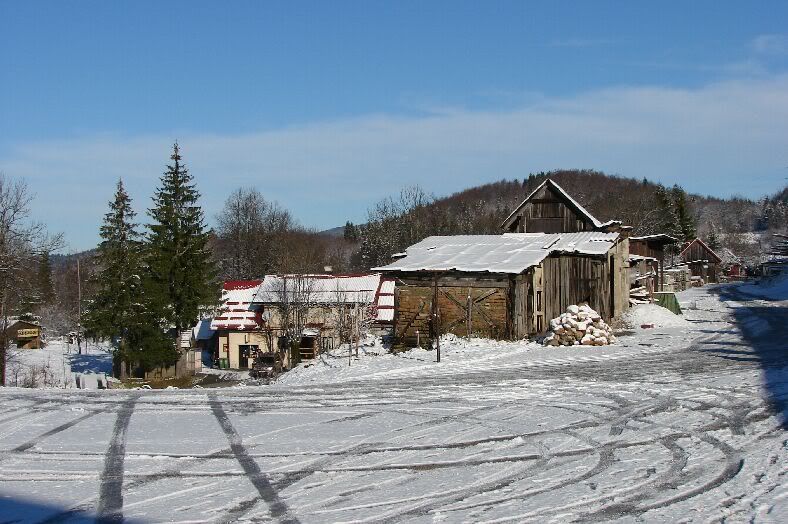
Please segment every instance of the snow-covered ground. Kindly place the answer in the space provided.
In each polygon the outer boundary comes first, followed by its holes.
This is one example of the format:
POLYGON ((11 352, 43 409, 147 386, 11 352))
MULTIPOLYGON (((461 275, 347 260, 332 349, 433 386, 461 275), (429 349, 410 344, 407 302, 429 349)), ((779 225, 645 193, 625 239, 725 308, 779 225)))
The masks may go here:
POLYGON ((758 280, 753 283, 749 283, 740 287, 740 291, 766 298, 776 300, 788 300, 788 274, 781 274, 770 278, 766 278, 758 280))
POLYGON ((10 388, 0 391, 0 520, 63 522, 123 518, 131 522, 222 522, 247 521, 332 522, 550 522, 618 520, 624 522, 782 522, 788 512, 786 428, 788 303, 745 295, 734 286, 708 287, 681 293, 685 325, 652 329, 635 328, 614 346, 548 348, 526 343, 444 340, 440 364, 432 352, 418 349, 396 356, 368 346, 350 364, 342 350, 284 375, 274 385, 216 390, 125 391, 33 390, 10 388))
POLYGON ((108 343, 83 342, 80 354, 78 346, 61 339, 50 340, 43 349, 10 349, 6 385, 11 386, 42 388, 73 388, 78 386, 95 390, 98 382, 106 383, 106 376, 112 373, 112 357, 108 343))

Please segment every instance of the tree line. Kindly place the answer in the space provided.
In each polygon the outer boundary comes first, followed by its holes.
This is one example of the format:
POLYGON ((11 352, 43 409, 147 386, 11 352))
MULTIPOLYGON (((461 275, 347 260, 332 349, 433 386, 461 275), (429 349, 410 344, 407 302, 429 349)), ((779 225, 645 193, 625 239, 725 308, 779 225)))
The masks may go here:
POLYGON ((120 180, 100 230, 101 241, 93 258, 98 269, 92 278, 94 291, 87 301, 84 319, 86 335, 111 339, 115 350, 116 364, 126 364, 146 370, 174 364, 179 358, 177 343, 180 333, 192 327, 199 318, 219 302, 218 275, 209 245, 209 235, 201 208, 198 204, 199 196, 192 177, 184 165, 176 142, 168 165, 152 198, 153 205, 148 211, 150 222, 141 233, 131 199, 120 180))

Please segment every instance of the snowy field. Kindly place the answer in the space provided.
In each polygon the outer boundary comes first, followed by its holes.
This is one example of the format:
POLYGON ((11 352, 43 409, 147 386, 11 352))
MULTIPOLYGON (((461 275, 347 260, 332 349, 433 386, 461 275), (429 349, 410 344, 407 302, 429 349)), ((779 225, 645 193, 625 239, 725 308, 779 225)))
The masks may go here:
POLYGON ((286 521, 291 522, 556 522, 585 521, 656 522, 785 522, 788 509, 786 415, 788 302, 763 298, 762 288, 709 287, 680 294, 686 322, 621 335, 617 347, 544 348, 535 344, 445 340, 441 363, 434 363, 434 353, 417 349, 395 357, 369 346, 348 366, 347 354, 337 352, 282 376, 275 385, 214 390, 127 391, 31 390, 10 387, 0 391, 0 522, 77 522, 81 521, 182 522, 286 521))
POLYGON ((7 386, 43 388, 76 388, 78 381, 82 388, 97 389, 96 382, 106 383, 106 377, 112 373, 112 358, 109 343, 97 343, 92 341, 82 344, 81 350, 76 344, 70 344, 62 339, 50 340, 43 349, 9 349, 7 386))

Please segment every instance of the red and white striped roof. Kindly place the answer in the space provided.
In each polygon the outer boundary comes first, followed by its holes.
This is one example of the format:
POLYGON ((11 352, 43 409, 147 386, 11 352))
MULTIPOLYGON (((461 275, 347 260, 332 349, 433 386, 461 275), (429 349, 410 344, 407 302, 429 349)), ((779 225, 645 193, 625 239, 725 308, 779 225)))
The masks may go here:
POLYGON ((223 306, 219 314, 212 319, 210 327, 213 330, 256 330, 262 327, 261 309, 253 304, 253 299, 263 280, 245 280, 243 281, 228 281, 223 284, 222 295, 223 306))
MULTIPOLYGON (((393 279, 383 278, 380 273, 353 275, 297 275, 298 279, 302 282, 306 281, 309 288, 309 299, 311 303, 329 305, 338 303, 353 304, 368 304, 372 306, 376 321, 385 323, 392 322, 394 317, 394 297, 395 283, 393 279)), ((210 330, 258 330, 263 327, 262 312, 266 305, 278 303, 284 280, 297 277, 292 275, 267 275, 264 280, 230 281, 224 283, 222 292, 223 306, 221 312, 210 322, 210 330)))

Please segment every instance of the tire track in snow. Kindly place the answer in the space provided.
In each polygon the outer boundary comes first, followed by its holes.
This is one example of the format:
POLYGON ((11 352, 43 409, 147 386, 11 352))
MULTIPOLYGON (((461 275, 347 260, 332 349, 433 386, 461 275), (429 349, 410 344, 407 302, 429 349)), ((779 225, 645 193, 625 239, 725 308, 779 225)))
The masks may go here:
POLYGON ((260 470, 259 466, 246 449, 240 436, 232 424, 218 399, 216 394, 209 394, 209 404, 214 415, 228 439, 232 452, 251 482, 257 490, 261 498, 268 504, 271 516, 284 522, 295 524, 301 522, 292 515, 288 506, 280 497, 272 485, 267 475, 260 470))
POLYGON ((123 488, 125 453, 127 433, 135 405, 140 395, 134 395, 122 403, 117 416, 102 472, 98 505, 98 513, 97 522, 104 523, 123 522, 123 488))

